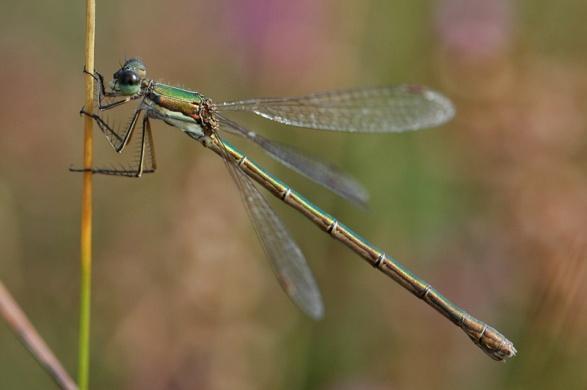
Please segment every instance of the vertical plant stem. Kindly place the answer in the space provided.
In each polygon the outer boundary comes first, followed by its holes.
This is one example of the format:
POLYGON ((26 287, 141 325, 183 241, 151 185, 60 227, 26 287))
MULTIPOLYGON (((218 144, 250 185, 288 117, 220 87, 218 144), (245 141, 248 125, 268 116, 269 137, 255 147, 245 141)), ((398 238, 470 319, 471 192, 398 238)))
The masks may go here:
MULTIPOLYGON (((92 245, 92 185, 93 143, 93 123, 90 117, 84 116, 84 165, 82 197, 81 228, 81 257, 80 306, 79 339, 78 372, 78 382, 80 390, 87 390, 89 385, 90 349, 90 329, 91 295, 92 245)), ((86 0, 86 23, 85 46, 85 66, 88 72, 94 72, 95 13, 95 0, 86 0)), ((85 79, 85 109, 91 112, 94 106, 94 79, 86 74, 85 79)))

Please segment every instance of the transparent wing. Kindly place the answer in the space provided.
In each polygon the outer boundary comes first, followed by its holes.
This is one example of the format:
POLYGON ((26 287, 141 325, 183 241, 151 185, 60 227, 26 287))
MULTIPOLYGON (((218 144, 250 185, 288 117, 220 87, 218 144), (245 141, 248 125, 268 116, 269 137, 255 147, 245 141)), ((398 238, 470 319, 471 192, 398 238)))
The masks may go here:
POLYGON ((225 150, 225 162, 240 191, 242 199, 258 237, 267 256, 271 261, 276 276, 283 289, 294 302, 299 307, 309 316, 314 319, 320 319, 323 315, 324 311, 320 292, 302 252, 288 232, 282 222, 256 187, 253 181, 238 167, 225 150))
POLYGON ((215 105, 218 111, 248 111, 277 122, 289 125, 325 130, 359 132, 399 132, 437 126, 445 123, 453 117, 455 110, 449 99, 438 93, 423 86, 411 85, 399 85, 386 87, 366 88, 342 91, 327 92, 298 97, 274 98, 265 98, 226 102, 215 105))
POLYGON ((321 185, 340 196, 360 206, 365 207, 368 201, 369 195, 366 189, 354 179, 331 166, 316 160, 290 147, 269 140, 263 137, 233 121, 217 114, 222 130, 241 136, 257 144, 274 159, 282 164, 321 185))

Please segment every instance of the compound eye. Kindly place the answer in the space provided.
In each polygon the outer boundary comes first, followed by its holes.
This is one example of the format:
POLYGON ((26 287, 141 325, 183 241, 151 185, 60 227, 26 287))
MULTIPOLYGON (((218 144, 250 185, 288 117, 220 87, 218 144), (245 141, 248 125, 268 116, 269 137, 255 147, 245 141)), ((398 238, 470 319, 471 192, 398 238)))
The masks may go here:
POLYGON ((135 72, 131 71, 122 71, 118 76, 118 82, 124 85, 138 85, 140 81, 139 77, 138 76, 135 72))

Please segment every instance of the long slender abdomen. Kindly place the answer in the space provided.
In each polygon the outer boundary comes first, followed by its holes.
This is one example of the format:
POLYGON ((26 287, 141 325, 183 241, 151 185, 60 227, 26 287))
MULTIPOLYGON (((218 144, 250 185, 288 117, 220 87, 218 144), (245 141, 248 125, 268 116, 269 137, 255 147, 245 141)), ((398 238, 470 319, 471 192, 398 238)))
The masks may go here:
MULTIPOLYGON (((496 330, 485 323, 475 318, 443 296, 429 284, 412 273, 404 266, 396 260, 389 256, 333 217, 319 208, 287 185, 269 174, 230 144, 223 142, 226 150, 245 173, 279 199, 298 211, 315 224, 322 230, 351 249, 369 263, 432 307, 464 331, 472 341, 494 360, 503 361, 515 355, 516 351, 514 344, 496 330)), ((216 144, 212 149, 222 157, 225 156, 216 144)))

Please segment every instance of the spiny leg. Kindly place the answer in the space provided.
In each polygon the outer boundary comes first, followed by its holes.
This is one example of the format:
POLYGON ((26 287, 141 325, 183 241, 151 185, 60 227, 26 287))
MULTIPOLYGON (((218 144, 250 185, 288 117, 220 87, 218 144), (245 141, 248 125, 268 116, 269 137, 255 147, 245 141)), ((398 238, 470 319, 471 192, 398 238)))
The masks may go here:
MULTIPOLYGON (((136 177, 140 177, 142 175, 144 167, 144 160, 146 140, 147 135, 148 117, 144 115, 142 127, 141 142, 140 150, 139 155, 139 163, 136 172, 136 177)), ((150 126, 149 124, 149 128, 150 130, 150 126)))
MULTIPOLYGON (((121 153, 128 144, 128 143, 134 132, 139 117, 142 110, 141 109, 137 109, 133 115, 126 132, 121 145, 115 150, 119 153, 121 153)), ((144 139, 144 122, 143 124, 143 137, 144 139)), ((143 139, 143 144, 144 144, 144 140, 143 139)))
POLYGON ((99 104, 98 106, 99 110, 103 111, 111 109, 119 106, 136 99, 141 97, 143 96, 139 94, 137 95, 130 96, 115 102, 109 104, 103 105, 101 100, 99 97, 99 104))
POLYGON ((147 134, 147 141, 149 145, 150 157, 151 165, 150 170, 145 170, 144 173, 151 173, 156 171, 157 167, 154 143, 150 122, 148 116, 145 116, 143 120, 143 133, 148 133, 147 134))
MULTIPOLYGON (((156 164, 153 139, 150 123, 146 114, 143 119, 140 142, 140 146, 138 160, 138 165, 135 167, 129 167, 129 169, 103 168, 84 169, 74 168, 69 169, 73 172, 83 172, 90 171, 95 174, 100 174, 116 176, 131 177, 139 177, 144 173, 153 173, 156 169, 156 164), (150 154, 150 166, 146 170, 144 164, 145 155, 147 148, 147 142, 150 154)), ((130 141, 136 127, 141 110, 137 110, 126 133, 122 146, 126 146, 130 141)), ((107 125, 99 116, 91 114, 85 113, 95 119, 100 127, 100 123, 107 125)), ((122 152, 123 147, 119 152, 122 152)), ((115 132, 110 129, 110 131, 115 132)))
POLYGON ((146 114, 143 119, 141 135, 141 139, 138 162, 137 168, 123 171, 118 171, 115 173, 95 172, 95 173, 112 174, 124 176, 140 178, 144 173, 153 173, 156 171, 157 167, 155 156, 154 143, 149 119, 146 114), (145 170, 145 154, 147 150, 147 144, 148 144, 150 167, 145 170))
POLYGON ((123 131, 124 136, 121 137, 109 124, 102 119, 99 115, 87 112, 83 108, 80 112, 80 114, 88 116, 94 119, 97 124, 106 137, 112 147, 117 153, 121 153, 125 148, 129 141, 136 126, 138 118, 142 110, 140 108, 135 111, 129 124, 127 128, 123 131), (113 136, 117 142, 113 142, 113 136))

